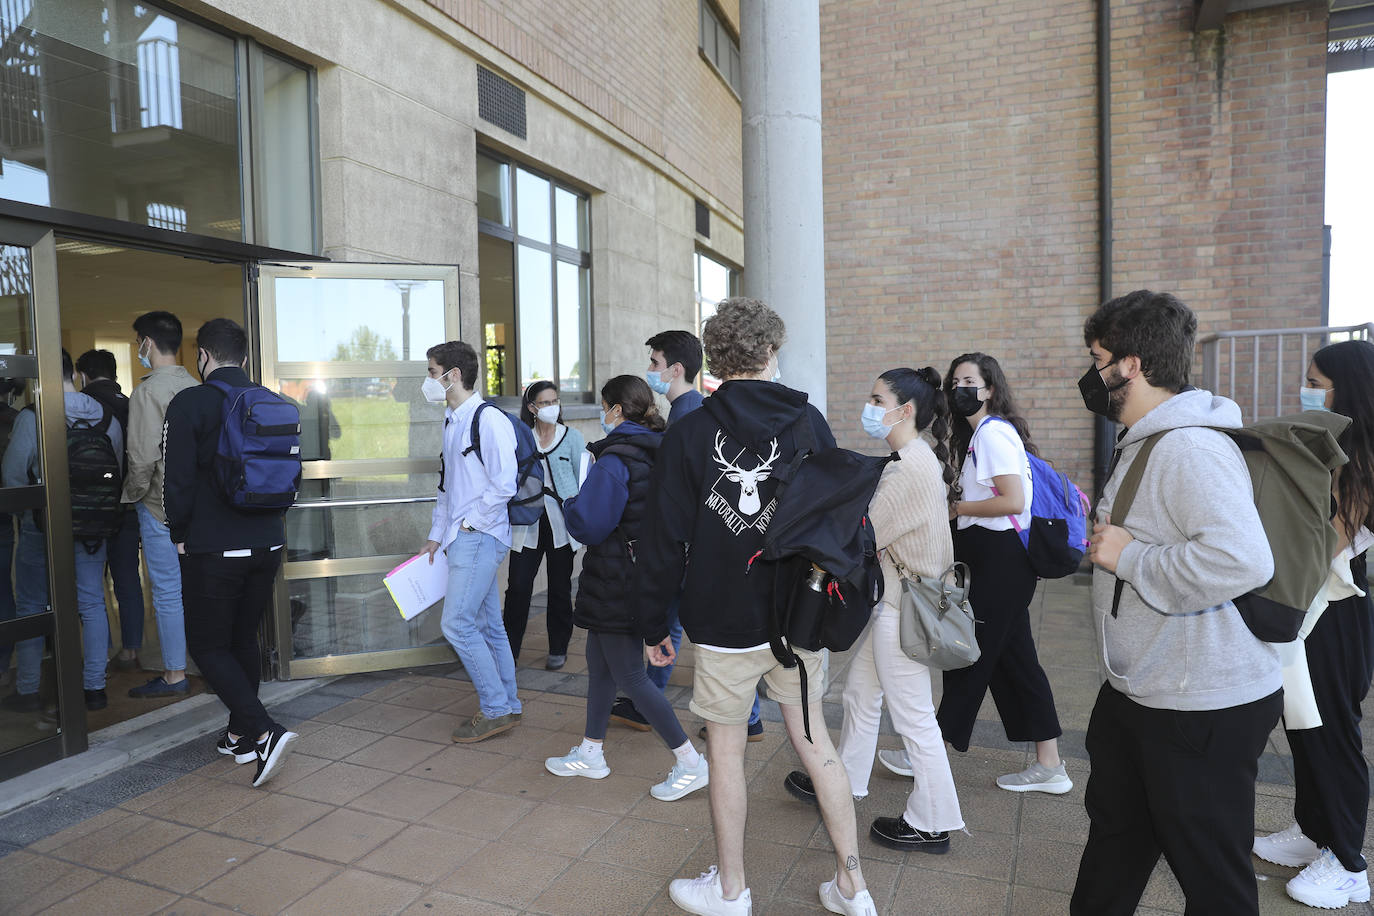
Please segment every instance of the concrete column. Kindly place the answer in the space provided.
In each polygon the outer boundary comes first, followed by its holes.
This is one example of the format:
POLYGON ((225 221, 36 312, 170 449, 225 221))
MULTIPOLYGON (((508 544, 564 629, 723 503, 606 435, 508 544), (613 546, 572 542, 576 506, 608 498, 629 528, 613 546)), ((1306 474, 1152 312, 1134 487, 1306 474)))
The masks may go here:
POLYGON ((780 355, 784 384, 807 392, 813 405, 826 411, 826 365, 819 0, 747 0, 740 4, 741 32, 744 208, 744 294, 764 300, 782 316, 787 326, 787 342, 780 355))

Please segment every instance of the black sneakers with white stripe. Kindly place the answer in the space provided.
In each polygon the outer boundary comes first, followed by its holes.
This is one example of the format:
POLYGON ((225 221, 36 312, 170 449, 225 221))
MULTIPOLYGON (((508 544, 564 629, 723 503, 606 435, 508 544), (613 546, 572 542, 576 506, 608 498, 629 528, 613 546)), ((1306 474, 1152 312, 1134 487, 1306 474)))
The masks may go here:
POLYGON ((266 783, 280 767, 290 749, 290 745, 299 737, 296 733, 287 730, 279 724, 273 724, 266 739, 256 744, 256 752, 258 759, 257 771, 252 786, 259 787, 266 783))

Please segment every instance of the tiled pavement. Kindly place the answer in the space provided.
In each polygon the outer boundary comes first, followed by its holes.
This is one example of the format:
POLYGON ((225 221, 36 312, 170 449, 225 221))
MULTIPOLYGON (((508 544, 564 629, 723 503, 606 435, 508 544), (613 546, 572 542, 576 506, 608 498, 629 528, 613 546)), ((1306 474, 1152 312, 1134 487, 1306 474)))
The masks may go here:
MULTIPOLYGON (((579 637, 563 672, 521 669, 524 722, 510 733, 473 746, 450 743, 450 730, 477 705, 460 666, 348 677, 274 707, 276 715, 303 735, 296 753, 266 789, 251 789, 252 769, 215 754, 210 738, 201 738, 0 820, 0 912, 99 914, 464 914, 677 914, 665 891, 670 877, 694 876, 715 861, 705 792, 663 804, 647 792, 672 762, 656 736, 612 726, 606 749, 613 774, 605 780, 561 779, 543 772, 542 758, 563 753, 582 733, 585 677, 579 637)), ((994 777, 1024 767, 1028 750, 1005 742, 990 703, 985 705, 971 752, 951 760, 969 833, 955 835, 949 855, 898 854, 862 840, 865 875, 883 914, 1063 914, 1087 828, 1082 791, 1088 769, 1081 741, 1098 684, 1085 588, 1060 581, 1043 586, 1033 609, 1040 647, 1066 731, 1063 748, 1076 788, 1066 796, 1016 795, 995 788, 994 777)), ((816 887, 834 868, 816 811, 789 798, 780 785, 797 760, 783 738, 775 706, 765 703, 766 740, 747 746, 751 801, 746 850, 756 915, 818 913, 816 887)), ((1280 735, 1264 761, 1257 820, 1264 831, 1290 823, 1291 770, 1280 735)), ((861 835, 872 817, 901 811, 906 786, 879 766, 858 812, 861 835)), ((1294 871, 1260 864, 1262 912, 1273 915, 1304 910, 1284 897, 1282 883, 1294 871)), ((1181 894, 1162 865, 1145 894, 1141 913, 1181 913, 1181 894)), ((689 649, 668 690, 691 735, 700 723, 686 709, 691 672, 689 649)), ((541 624, 535 620, 527 636, 526 663, 542 664, 541 624)), ((837 700, 846 658, 834 657, 829 698, 837 700)), ((837 727, 838 705, 830 703, 827 715, 837 727)), ((899 743, 886 731, 881 746, 899 743)))

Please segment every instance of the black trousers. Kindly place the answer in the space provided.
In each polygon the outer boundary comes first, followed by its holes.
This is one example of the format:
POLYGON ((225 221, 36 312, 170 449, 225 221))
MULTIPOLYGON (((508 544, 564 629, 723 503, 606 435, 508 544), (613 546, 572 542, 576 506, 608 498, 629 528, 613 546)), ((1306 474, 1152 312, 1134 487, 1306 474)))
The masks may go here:
POLYGON ((1360 726, 1361 704, 1368 692, 1374 672, 1374 611, 1369 594, 1364 555, 1351 564, 1355 584, 1366 592, 1366 597, 1353 596, 1330 604, 1304 642, 1316 702, 1323 724, 1319 728, 1286 731, 1293 757, 1296 792, 1294 815, 1304 834, 1320 847, 1329 848, 1348 871, 1364 871, 1367 865, 1362 853, 1365 836, 1370 785, 1360 726))
POLYGON ((574 552, 571 545, 555 548, 547 513, 540 518, 538 547, 509 552, 508 581, 503 611, 503 618, 513 656, 518 660, 529 617, 534 583, 541 561, 548 557, 547 571, 548 591, 546 616, 550 655, 566 655, 573 627, 571 586, 574 552))
POLYGON ((1038 658, 1031 630, 1028 609, 1038 581, 1018 535, 1013 531, 994 531, 975 525, 955 533, 955 558, 969 566, 971 581, 969 600, 976 619, 975 634, 982 654, 973 666, 943 672, 943 694, 937 716, 944 738, 959 752, 967 751, 980 706, 987 691, 991 691, 1008 740, 1016 742, 1053 740, 1062 734, 1049 682, 1038 658))
POLYGON ((1092 765, 1084 802, 1090 821, 1089 837, 1082 856, 1070 910, 1076 916, 1113 916, 1133 913, 1162 852, 1185 893, 1187 916, 1219 916, 1258 913, 1257 883, 1251 858, 1257 761, 1282 711, 1282 690, 1249 704, 1216 710, 1182 712, 1144 707, 1104 683, 1096 700, 1085 741, 1092 765))
POLYGON ((258 630, 262 618, 272 600, 274 580, 281 560, 281 550, 256 549, 248 557, 225 557, 220 554, 187 554, 180 557, 184 612, 188 650, 204 677, 229 710, 229 732, 256 738, 275 724, 257 697, 261 671, 258 630))

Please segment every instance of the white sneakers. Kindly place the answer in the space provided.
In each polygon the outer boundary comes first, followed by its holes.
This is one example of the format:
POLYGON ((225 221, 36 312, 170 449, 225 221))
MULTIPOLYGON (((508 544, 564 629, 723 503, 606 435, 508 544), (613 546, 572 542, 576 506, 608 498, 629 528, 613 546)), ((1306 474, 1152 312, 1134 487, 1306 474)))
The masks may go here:
POLYGON ((838 888, 836 878, 820 884, 819 893, 822 904, 827 911, 852 916, 878 916, 876 906, 868 890, 858 891, 853 898, 845 898, 838 888))
POLYGON ((1256 856, 1266 861, 1283 866, 1303 868, 1317 860, 1321 854, 1321 849, 1311 840, 1304 835, 1298 824, 1294 823, 1283 831, 1255 838, 1252 849, 1256 856))
POLYGON ((595 759, 582 754, 580 744, 571 748, 570 753, 562 757, 552 757, 545 760, 546 771, 558 776, 581 776, 593 779, 603 779, 611 773, 603 754, 599 755, 595 759))
POLYGON ((1073 786, 1062 761, 1056 768, 1049 768, 1036 761, 1022 772, 998 777, 995 782, 999 787, 1011 792, 1028 792, 1035 791, 1053 794, 1064 794, 1070 791, 1073 786))
POLYGON ((752 916, 751 892, 746 888, 735 900, 724 899, 717 868, 714 864, 708 871, 693 879, 675 879, 669 883, 669 893, 672 900, 678 907, 697 916, 752 916))
POLYGON ((1347 871, 1329 849, 1322 849, 1317 859, 1307 866, 1285 886, 1288 895, 1295 900, 1311 907, 1333 909, 1341 908, 1352 902, 1365 902, 1370 900, 1371 892, 1366 871, 1354 872, 1347 871))
POLYGON ((706 756, 700 755, 696 767, 688 767, 680 761, 674 765, 664 781, 651 787, 650 791, 652 796, 663 801, 675 801, 709 784, 709 770, 706 756))
POLYGON ((904 749, 884 749, 877 752, 878 761, 889 771, 900 776, 913 777, 913 770, 910 761, 904 749))

